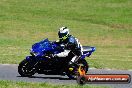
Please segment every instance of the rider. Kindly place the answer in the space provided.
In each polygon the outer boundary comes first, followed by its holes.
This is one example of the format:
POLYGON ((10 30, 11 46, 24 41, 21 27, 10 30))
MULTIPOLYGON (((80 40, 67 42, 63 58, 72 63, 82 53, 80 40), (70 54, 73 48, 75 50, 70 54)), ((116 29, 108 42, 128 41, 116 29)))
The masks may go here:
POLYGON ((82 55, 82 46, 78 40, 78 39, 69 34, 69 29, 66 27, 61 27, 58 32, 59 40, 55 42, 59 44, 60 44, 60 45, 65 47, 64 51, 60 53, 54 55, 54 56, 61 57, 66 57, 67 56, 71 58, 69 59, 71 59, 69 63, 70 65, 74 63, 76 62, 74 61, 76 61, 78 57, 82 55), (75 55, 71 55, 68 53, 70 53, 71 50, 74 54, 75 55))

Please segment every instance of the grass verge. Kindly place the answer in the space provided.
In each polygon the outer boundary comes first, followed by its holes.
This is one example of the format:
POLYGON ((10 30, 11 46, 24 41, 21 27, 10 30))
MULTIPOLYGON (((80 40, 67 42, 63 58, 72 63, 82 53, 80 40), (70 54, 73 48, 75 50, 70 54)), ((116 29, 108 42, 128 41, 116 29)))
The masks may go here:
POLYGON ((7 81, 1 80, 0 83, 0 88, 108 88, 110 87, 102 86, 96 86, 86 85, 82 86, 75 84, 71 84, 67 85, 59 84, 58 85, 56 84, 42 83, 33 83, 19 82, 7 81))

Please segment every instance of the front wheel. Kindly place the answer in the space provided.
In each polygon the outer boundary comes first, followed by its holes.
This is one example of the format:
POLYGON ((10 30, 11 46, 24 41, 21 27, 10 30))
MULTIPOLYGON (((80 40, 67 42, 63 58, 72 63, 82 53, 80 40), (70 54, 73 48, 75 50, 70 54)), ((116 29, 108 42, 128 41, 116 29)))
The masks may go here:
POLYGON ((18 72, 21 76, 25 77, 29 77, 35 74, 36 69, 35 69, 33 61, 30 61, 29 59, 29 61, 25 59, 19 64, 18 68, 18 72))

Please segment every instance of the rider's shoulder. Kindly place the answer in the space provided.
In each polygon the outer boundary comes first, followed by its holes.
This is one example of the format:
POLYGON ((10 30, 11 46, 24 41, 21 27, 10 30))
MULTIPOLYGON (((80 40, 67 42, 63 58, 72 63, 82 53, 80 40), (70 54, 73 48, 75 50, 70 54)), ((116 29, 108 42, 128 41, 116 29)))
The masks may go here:
POLYGON ((69 38, 69 42, 74 43, 76 40, 74 36, 70 35, 69 38))

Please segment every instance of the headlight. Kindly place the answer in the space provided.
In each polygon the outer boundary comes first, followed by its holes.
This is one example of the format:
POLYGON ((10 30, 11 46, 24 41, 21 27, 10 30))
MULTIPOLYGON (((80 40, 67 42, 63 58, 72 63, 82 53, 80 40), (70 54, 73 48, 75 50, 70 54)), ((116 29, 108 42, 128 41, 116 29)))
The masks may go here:
POLYGON ((30 52, 31 55, 36 56, 40 53, 30 52))

